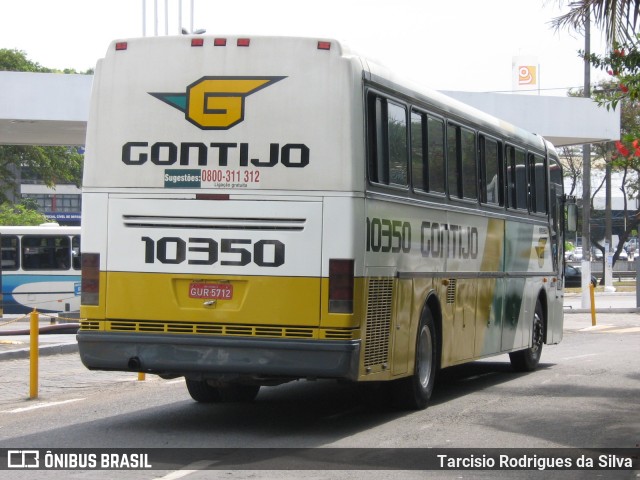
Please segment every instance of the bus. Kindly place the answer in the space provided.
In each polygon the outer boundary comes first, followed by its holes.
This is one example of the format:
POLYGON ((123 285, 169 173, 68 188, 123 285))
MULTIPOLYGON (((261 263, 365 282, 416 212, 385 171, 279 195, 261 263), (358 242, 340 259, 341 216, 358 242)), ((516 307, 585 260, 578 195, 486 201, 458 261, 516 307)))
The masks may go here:
POLYGON ((78 311, 80 307, 81 267, 80 240, 80 227, 66 227, 53 223, 36 226, 0 226, 0 232, 2 284, 2 294, 5 314, 27 314, 35 309, 43 313, 78 311))
POLYGON ((147 372, 165 378, 185 378, 188 393, 197 402, 253 401, 261 388, 298 379, 333 379, 387 387, 399 408, 426 408, 439 369, 505 353, 517 370, 535 370, 544 344, 558 344, 563 334, 563 251, 565 203, 561 164, 550 142, 438 93, 409 83, 333 39, 225 36, 181 36, 114 41, 96 67, 88 125, 83 185, 81 326, 77 337, 82 362, 90 369, 147 372))

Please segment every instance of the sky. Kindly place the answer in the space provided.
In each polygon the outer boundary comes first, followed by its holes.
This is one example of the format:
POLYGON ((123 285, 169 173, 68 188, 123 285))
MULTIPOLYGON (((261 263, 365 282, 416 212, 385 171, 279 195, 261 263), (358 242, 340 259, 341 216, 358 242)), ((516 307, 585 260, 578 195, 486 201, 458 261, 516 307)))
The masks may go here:
MULTIPOLYGON (((566 10, 567 0, 317 0, 74 0, 0 0, 0 48, 18 49, 26 53, 29 59, 45 67, 56 69, 73 68, 81 72, 93 68, 112 40, 143 36, 143 28, 148 36, 179 33, 180 4, 182 13, 182 25, 188 30, 194 29, 206 29, 206 35, 276 35, 333 38, 343 41, 356 51, 388 67, 402 77, 433 89, 478 92, 510 92, 513 86, 513 57, 534 57, 538 63, 539 93, 543 95, 566 95, 568 88, 582 88, 585 68, 577 50, 584 49, 584 38, 580 33, 554 30, 548 22, 566 10)), ((599 32, 592 27, 592 52, 604 53, 604 42, 599 32)), ((607 78, 605 73, 593 69, 591 82, 607 78)))

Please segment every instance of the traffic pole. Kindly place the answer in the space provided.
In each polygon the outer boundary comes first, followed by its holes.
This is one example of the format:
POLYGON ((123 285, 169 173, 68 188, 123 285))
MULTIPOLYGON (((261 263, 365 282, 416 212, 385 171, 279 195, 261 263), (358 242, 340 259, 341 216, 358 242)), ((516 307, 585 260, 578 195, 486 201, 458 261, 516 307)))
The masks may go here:
POLYGON ((590 292, 591 314, 592 322, 592 326, 596 326, 596 322, 595 303, 595 295, 594 293, 595 289, 594 285, 590 281, 589 286, 590 292))
POLYGON ((39 314, 35 308, 30 315, 30 389, 29 398, 34 399, 38 397, 38 381, 39 353, 38 349, 39 345, 39 314))

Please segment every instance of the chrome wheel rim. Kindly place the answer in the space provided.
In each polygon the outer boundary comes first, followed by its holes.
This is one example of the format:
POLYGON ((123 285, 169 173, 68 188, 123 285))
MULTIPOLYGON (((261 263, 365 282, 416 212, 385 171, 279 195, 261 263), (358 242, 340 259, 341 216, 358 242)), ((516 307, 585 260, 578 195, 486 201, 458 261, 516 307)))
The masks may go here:
POLYGON ((431 375, 432 357, 433 359, 432 350, 433 348, 431 332, 429 328, 425 325, 421 328, 418 344, 418 360, 417 364, 418 368, 418 379, 423 389, 425 389, 429 383, 431 375))

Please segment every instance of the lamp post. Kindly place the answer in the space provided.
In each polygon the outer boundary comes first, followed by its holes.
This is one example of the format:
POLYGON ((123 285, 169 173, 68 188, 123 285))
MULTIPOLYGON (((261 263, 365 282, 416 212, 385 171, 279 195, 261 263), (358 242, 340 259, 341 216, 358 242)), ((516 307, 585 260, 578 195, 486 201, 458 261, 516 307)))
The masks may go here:
MULTIPOLYGON (((582 201, 582 248, 583 254, 582 263, 582 308, 589 308, 590 300, 589 288, 591 275, 590 248, 590 201, 591 189, 590 185, 591 169, 591 152, 590 143, 583 145, 583 178, 582 201)), ((590 20, 589 9, 585 13, 585 44, 584 67, 584 97, 589 98, 591 93, 590 82, 590 64, 589 60, 590 52, 590 20)))

